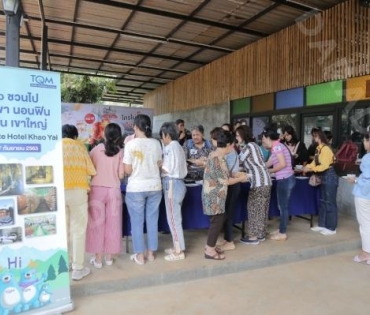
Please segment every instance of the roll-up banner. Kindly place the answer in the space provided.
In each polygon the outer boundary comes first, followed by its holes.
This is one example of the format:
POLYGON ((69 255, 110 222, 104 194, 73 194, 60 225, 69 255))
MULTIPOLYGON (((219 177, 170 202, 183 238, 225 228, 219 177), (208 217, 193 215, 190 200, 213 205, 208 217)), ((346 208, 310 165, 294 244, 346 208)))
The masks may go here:
POLYGON ((1 84, 0 89, 0 314, 56 314, 72 310, 73 306, 70 295, 69 261, 68 257, 64 205, 63 165, 61 132, 61 106, 60 75, 57 73, 15 68, 0 67, 1 84))

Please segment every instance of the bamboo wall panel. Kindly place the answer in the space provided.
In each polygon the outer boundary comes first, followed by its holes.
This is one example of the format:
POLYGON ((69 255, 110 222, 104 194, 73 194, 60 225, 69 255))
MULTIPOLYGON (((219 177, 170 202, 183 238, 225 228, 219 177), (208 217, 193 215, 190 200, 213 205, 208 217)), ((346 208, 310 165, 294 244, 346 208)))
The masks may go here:
POLYGON ((349 0, 319 14, 309 17, 302 21, 277 33, 271 35, 217 60, 147 94, 144 98, 144 106, 155 109, 156 115, 172 112, 176 110, 188 110, 207 105, 220 103, 226 101, 259 95, 326 82, 346 79, 370 74, 370 9, 360 6, 358 0, 349 0))

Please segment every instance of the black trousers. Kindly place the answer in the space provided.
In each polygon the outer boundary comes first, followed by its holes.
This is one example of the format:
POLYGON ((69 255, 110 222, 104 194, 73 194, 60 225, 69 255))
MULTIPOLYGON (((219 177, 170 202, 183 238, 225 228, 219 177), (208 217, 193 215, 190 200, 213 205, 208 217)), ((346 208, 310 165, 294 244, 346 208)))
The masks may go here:
POLYGON ((208 232, 207 241, 207 245, 210 247, 215 247, 219 235, 220 235, 223 225, 225 221, 225 214, 216 214, 218 215, 214 215, 210 216, 210 226, 208 232))
POLYGON ((226 215, 225 221, 223 226, 224 230, 224 238, 227 242, 231 242, 234 240, 233 233, 233 220, 235 211, 235 207, 240 193, 241 187, 240 183, 236 183, 236 184, 228 186, 227 196, 225 206, 225 217, 226 215))

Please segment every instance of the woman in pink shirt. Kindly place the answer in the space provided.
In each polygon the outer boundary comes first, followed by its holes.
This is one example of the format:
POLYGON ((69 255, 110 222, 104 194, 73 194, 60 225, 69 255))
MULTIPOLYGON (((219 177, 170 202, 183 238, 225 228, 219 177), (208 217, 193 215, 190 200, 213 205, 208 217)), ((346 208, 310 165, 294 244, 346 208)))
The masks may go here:
POLYGON ((275 173, 277 182, 276 188, 277 192, 277 201, 280 212, 280 223, 279 230, 275 231, 271 237, 272 240, 282 241, 287 239, 287 235, 286 233, 289 216, 289 204, 291 193, 295 185, 296 181, 292 167, 292 160, 290 151, 285 145, 280 142, 278 133, 271 129, 266 129, 262 135, 262 143, 266 148, 271 150, 271 155, 269 159, 266 163, 266 167, 268 167, 270 173, 275 173))
POLYGON ((91 190, 89 196, 89 212, 86 241, 86 251, 95 254, 89 261, 95 268, 102 269, 103 261, 103 254, 105 254, 105 265, 113 265, 112 255, 121 253, 122 225, 122 197, 120 187, 120 180, 124 175, 123 154, 122 150, 123 144, 122 132, 120 126, 114 123, 110 123, 105 127, 104 134, 105 141, 93 148, 90 154, 91 159, 96 169, 97 173, 92 179, 91 184, 91 190))

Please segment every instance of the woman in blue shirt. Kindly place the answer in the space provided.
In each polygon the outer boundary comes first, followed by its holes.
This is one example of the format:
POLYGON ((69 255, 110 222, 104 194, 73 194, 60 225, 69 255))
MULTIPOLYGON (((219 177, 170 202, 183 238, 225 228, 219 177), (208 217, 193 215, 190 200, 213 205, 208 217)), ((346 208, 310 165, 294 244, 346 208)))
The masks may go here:
POLYGON ((361 165, 360 164, 361 175, 357 178, 359 179, 351 178, 348 179, 349 182, 355 183, 353 190, 356 212, 357 219, 358 221, 362 244, 362 252, 354 257, 353 260, 356 262, 362 262, 366 261, 370 266, 370 143, 369 136, 370 138, 370 133, 367 133, 363 140, 364 147, 367 152, 362 158, 361 165))

